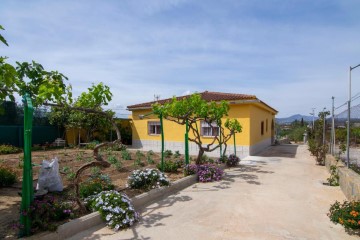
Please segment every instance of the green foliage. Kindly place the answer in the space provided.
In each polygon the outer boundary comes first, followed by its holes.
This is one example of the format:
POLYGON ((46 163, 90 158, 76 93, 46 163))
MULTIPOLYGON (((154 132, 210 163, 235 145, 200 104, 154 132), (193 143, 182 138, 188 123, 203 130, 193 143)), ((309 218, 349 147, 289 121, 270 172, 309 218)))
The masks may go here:
POLYGON ((91 142, 86 145, 86 149, 88 149, 92 150, 96 147, 97 143, 98 142, 92 141, 94 142, 91 142))
POLYGON ((146 169, 144 170, 134 170, 130 176, 128 178, 128 184, 130 188, 137 189, 142 189, 149 190, 153 188, 158 188, 162 186, 167 186, 171 183, 167 180, 165 175, 159 171, 155 169, 146 169))
POLYGON ((294 128, 293 128, 288 132, 288 136, 291 141, 299 142, 303 141, 303 136, 307 129, 307 127, 305 126, 298 126, 294 128))
POLYGON ((62 170, 62 173, 63 171, 66 175, 67 180, 72 181, 75 179, 76 173, 68 166, 64 166, 62 170))
POLYGON ((116 164, 118 161, 117 157, 113 155, 110 155, 107 157, 107 161, 112 164, 116 164))
POLYGON ((311 153, 316 159, 316 163, 319 165, 325 165, 325 162, 326 154, 328 150, 328 147, 329 146, 320 144, 313 139, 309 139, 308 142, 308 149, 311 153))
POLYGON ((127 160, 131 160, 131 155, 129 151, 127 150, 123 150, 122 149, 121 154, 122 159, 127 160))
MULTIPOLYGON (((5 38, 0 34, 0 41, 4 44, 8 46, 8 44, 5 38)), ((5 30, 1 25, 0 26, 0 30, 5 30)))
POLYGON ((179 158, 181 155, 179 151, 175 151, 174 156, 174 158, 179 158))
POLYGON ((3 154, 9 154, 18 153, 22 152, 22 149, 16 147, 11 145, 0 145, 0 155, 3 154))
POLYGON ((222 123, 222 118, 227 115, 229 109, 229 105, 226 101, 216 102, 214 101, 208 102, 201 98, 201 95, 196 93, 186 97, 180 98, 175 97, 170 101, 162 105, 156 102, 152 107, 155 114, 164 118, 169 119, 179 124, 184 125, 188 121, 189 130, 192 131, 194 137, 188 139, 195 143, 200 148, 197 160, 197 164, 200 164, 201 160, 201 155, 205 152, 210 152, 216 149, 216 147, 210 147, 214 144, 224 144, 236 133, 242 131, 242 128, 237 119, 227 119, 223 126, 229 130, 227 136, 221 123, 222 123), (214 136, 215 140, 213 143, 203 146, 201 138, 201 130, 198 126, 199 121, 203 121, 211 125, 214 123, 218 125, 221 129, 221 141, 218 136, 214 136))
MULTIPOLYGON (((169 160, 164 160, 164 172, 177 172, 177 169, 182 166, 179 166, 179 162, 178 162, 168 159, 169 160)), ((162 170, 162 166, 161 162, 157 164, 157 168, 160 170, 162 170)))
POLYGON ((341 203, 337 201, 330 207, 328 215, 331 221, 335 223, 336 224, 338 223, 344 226, 344 228, 349 229, 360 229, 360 202, 354 202, 356 201, 351 202, 345 201, 341 204, 341 203))
POLYGON ((338 174, 336 165, 331 165, 330 168, 330 176, 327 180, 330 186, 339 186, 339 176, 338 174))
POLYGON ((114 185, 113 185, 109 176, 110 175, 104 174, 99 174, 95 173, 90 176, 87 180, 80 184, 79 189, 79 193, 80 197, 84 199, 85 198, 94 195, 103 191, 110 190, 114 189, 114 185))
POLYGON ((141 159, 142 158, 146 156, 139 150, 137 150, 135 154, 137 158, 141 159))
POLYGON ((146 164, 142 161, 141 157, 137 156, 134 162, 134 164, 135 168, 142 167, 146 166, 144 165, 146 164))
POLYGON ((0 187, 7 187, 13 185, 17 180, 17 176, 15 171, 12 167, 3 165, 0 165, 0 187))
POLYGON ((82 161, 83 160, 84 152, 78 152, 76 155, 76 161, 82 161))
POLYGON ((170 158, 173 154, 171 150, 165 150, 164 153, 164 157, 166 158, 170 158))
POLYGON ((154 155, 154 152, 151 150, 146 153, 146 157, 148 164, 154 164, 155 162, 152 156, 154 155))

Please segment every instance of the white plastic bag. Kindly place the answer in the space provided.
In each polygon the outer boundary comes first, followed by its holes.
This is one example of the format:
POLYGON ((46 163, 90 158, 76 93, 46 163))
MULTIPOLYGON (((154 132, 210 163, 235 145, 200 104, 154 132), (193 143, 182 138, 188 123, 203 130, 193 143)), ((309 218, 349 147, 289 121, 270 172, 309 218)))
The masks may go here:
POLYGON ((61 178, 59 172, 59 165, 57 157, 55 157, 51 162, 44 160, 42 161, 41 168, 39 173, 38 182, 36 189, 36 190, 40 192, 44 192, 46 190, 50 192, 63 191, 63 186, 61 178))

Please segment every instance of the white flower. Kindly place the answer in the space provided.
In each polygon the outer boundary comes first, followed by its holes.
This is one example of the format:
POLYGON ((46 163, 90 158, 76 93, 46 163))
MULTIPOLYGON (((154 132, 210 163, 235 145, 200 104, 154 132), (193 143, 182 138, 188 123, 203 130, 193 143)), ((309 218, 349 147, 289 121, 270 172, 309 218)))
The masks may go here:
POLYGON ((114 228, 116 230, 118 230, 120 227, 119 223, 118 225, 117 223, 114 228))
POLYGON ((106 221, 109 221, 111 219, 112 215, 113 214, 108 214, 106 217, 106 221))

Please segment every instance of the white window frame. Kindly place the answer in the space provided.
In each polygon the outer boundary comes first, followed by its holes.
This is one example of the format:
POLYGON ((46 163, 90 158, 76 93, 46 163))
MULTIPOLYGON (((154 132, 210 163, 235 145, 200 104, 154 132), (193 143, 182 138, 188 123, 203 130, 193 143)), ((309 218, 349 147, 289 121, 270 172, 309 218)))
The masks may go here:
POLYGON ((160 121, 148 121, 148 135, 160 135, 161 133, 161 128, 160 121))
POLYGON ((220 128, 219 127, 216 123, 212 123, 210 124, 204 121, 201 121, 201 136, 204 137, 214 137, 219 136, 220 132, 220 128))

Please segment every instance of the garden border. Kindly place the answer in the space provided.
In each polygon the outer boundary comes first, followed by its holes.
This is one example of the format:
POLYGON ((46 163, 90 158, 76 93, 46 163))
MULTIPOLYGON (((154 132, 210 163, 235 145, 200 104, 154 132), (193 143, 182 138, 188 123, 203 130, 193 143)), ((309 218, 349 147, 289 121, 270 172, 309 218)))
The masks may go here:
MULTIPOLYGON (((37 234, 23 239, 28 239, 32 240, 43 239, 60 240, 71 237, 79 232, 83 231, 97 225, 104 223, 100 216, 99 212, 95 212, 78 218, 59 226, 55 232, 46 232, 37 234)), ((150 191, 136 196, 131 199, 135 209, 138 211, 156 201, 165 197, 173 194, 197 182, 197 175, 192 175, 180 179, 174 182, 168 187, 163 187, 156 189, 150 191)))
POLYGON ((360 201, 360 175, 353 171, 354 170, 349 169, 340 161, 337 162, 335 158, 331 155, 326 155, 325 164, 326 168, 330 173, 330 169, 331 165, 337 165, 337 169, 339 177, 339 181, 340 187, 342 191, 348 200, 353 201, 360 201))

